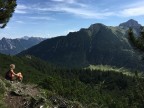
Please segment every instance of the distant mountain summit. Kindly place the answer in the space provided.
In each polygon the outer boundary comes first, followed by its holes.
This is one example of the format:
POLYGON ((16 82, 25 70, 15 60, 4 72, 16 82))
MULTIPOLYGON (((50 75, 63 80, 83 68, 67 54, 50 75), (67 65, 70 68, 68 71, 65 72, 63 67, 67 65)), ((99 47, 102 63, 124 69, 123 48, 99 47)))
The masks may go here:
POLYGON ((120 24, 119 26, 128 27, 141 27, 142 25, 138 23, 138 21, 131 19, 126 22, 120 24))
POLYGON ((44 40, 45 40, 45 38, 31 37, 26 37, 26 36, 22 38, 12 39, 5 38, 5 37, 0 40, 0 53, 6 54, 10 55, 8 54, 13 55, 14 55, 18 53, 31 47, 39 43, 44 40))
POLYGON ((126 22, 120 24, 119 27, 121 27, 125 29, 127 29, 131 27, 132 29, 133 27, 133 29, 137 36, 138 35, 139 35, 141 27, 142 27, 142 25, 138 23, 138 21, 131 19, 126 22))
POLYGON ((25 36, 20 39, 23 39, 28 40, 30 37, 29 36, 25 36))
POLYGON ((23 36, 25 37, 18 38, 16 39, 21 39, 28 40, 32 39, 35 40, 42 41, 47 38, 35 37, 23 36))

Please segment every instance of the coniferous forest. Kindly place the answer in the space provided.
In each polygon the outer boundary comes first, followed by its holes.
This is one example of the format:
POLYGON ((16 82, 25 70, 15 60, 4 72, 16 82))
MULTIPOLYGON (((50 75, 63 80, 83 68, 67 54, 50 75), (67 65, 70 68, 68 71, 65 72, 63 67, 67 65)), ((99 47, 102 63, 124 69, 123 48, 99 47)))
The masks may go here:
POLYGON ((125 108, 129 107, 140 108, 144 107, 143 105, 144 91, 144 81, 141 74, 141 76, 136 72, 133 74, 125 75, 121 72, 116 72, 116 70, 110 71, 111 70, 104 71, 100 69, 101 70, 83 69, 72 69, 62 68, 56 67, 34 57, 28 57, 30 56, 22 57, 8 56, 4 55, 0 55, 0 61, 5 61, 2 63, 0 63, 0 68, 2 76, 4 77, 5 73, 8 69, 9 65, 9 63, 14 62, 16 65, 16 71, 22 71, 24 75, 24 81, 22 81, 26 84, 38 84, 38 86, 46 91, 48 97, 47 98, 50 96, 51 92, 58 96, 61 96, 67 99, 72 101, 76 101, 87 107, 92 108, 96 106, 104 108, 106 107, 111 108, 125 108))

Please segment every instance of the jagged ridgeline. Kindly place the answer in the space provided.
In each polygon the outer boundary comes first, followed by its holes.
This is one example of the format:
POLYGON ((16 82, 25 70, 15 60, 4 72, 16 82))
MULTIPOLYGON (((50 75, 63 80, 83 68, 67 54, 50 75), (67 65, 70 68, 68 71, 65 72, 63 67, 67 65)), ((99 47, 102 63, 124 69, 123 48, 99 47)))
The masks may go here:
POLYGON ((17 5, 16 2, 16 0, 0 0, 0 28, 4 28, 8 22, 10 18, 11 18, 14 11, 17 5))
POLYGON ((45 38, 35 37, 29 37, 25 36, 21 38, 12 39, 4 38, 0 39, 0 53, 10 55, 14 55, 20 53, 20 52, 29 48, 35 45, 40 43, 41 41, 45 40, 45 38))
MULTIPOLYGON (((16 64, 16 70, 14 71, 20 71, 23 73, 24 77, 24 83, 27 84, 38 84, 37 88, 39 88, 43 89, 45 98, 46 98, 46 105, 52 108, 56 106, 62 107, 69 107, 76 106, 73 108, 94 108, 99 107, 106 108, 104 107, 113 108, 118 108, 116 107, 124 108, 131 107, 135 106, 137 108, 144 107, 143 104, 144 90, 143 92, 144 83, 143 79, 139 78, 137 73, 135 77, 131 74, 125 75, 120 71, 117 71, 117 69, 99 69, 101 68, 93 69, 69 69, 56 67, 52 65, 51 65, 46 62, 34 57, 30 56, 19 57, 13 56, 8 56, 0 54, 0 67, 0 76, 4 77, 5 73, 9 68, 9 64, 13 63, 16 64)), ((10 85, 5 81, 0 80, 0 93, 1 99, 5 99, 4 95, 2 94, 6 92, 5 85, 7 89, 7 85, 8 86, 8 90, 13 90, 10 85)), ((7 105, 2 101, 4 100, 0 100, 0 106, 3 105, 7 105)), ((21 85, 17 87, 25 87, 27 88, 31 86, 24 85, 21 85)), ((34 106, 29 107, 31 108, 36 108, 35 103, 34 106)), ((34 102, 38 102, 35 99, 34 102)), ((20 99, 23 97, 19 97, 20 99)))

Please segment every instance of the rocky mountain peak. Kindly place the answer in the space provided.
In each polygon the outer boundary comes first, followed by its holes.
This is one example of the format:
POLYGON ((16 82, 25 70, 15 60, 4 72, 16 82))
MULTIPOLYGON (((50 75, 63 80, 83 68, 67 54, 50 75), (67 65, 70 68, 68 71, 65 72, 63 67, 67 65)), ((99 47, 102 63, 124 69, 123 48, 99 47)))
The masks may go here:
POLYGON ((23 39, 28 40, 30 37, 29 36, 25 36, 20 39, 23 39))
POLYGON ((6 40, 6 38, 4 37, 0 40, 6 40))
POLYGON ((131 19, 126 22, 120 24, 119 26, 126 27, 132 27, 133 28, 137 27, 141 27, 142 25, 138 23, 139 22, 133 19, 131 19))
POLYGON ((104 30, 108 27, 106 26, 105 25, 100 23, 95 23, 97 24, 92 24, 88 29, 91 31, 96 33, 101 30, 104 30))
POLYGON ((130 26, 133 30, 136 36, 139 36, 140 34, 140 30, 142 26, 142 25, 138 23, 139 22, 133 19, 131 19, 126 22, 120 24, 119 27, 121 27, 125 29, 126 30, 130 28, 130 26))

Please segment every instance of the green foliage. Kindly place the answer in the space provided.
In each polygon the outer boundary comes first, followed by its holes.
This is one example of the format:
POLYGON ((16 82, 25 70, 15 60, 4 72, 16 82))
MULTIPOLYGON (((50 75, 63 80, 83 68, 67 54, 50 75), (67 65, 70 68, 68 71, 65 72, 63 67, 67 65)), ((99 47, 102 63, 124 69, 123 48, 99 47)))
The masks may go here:
POLYGON ((5 108, 3 100, 4 94, 6 90, 5 84, 0 78, 0 108, 5 108))
MULTIPOLYGON (((40 82, 39 85, 44 88, 48 90, 50 90, 57 94, 62 96, 70 100, 82 102, 84 104, 91 106, 94 104, 92 103, 96 103, 97 106, 103 106, 111 108, 126 108, 130 106, 129 100, 131 99, 129 93, 133 93, 133 90, 138 89, 136 90, 140 89, 135 86, 138 83, 134 80, 135 78, 134 77, 123 75, 122 73, 118 73, 113 71, 109 71, 105 72, 99 70, 79 69, 73 69, 69 70, 65 69, 63 71, 57 70, 53 76, 54 77, 49 77, 40 82)), ((138 102, 138 103, 142 105, 142 103, 138 102)), ((138 104, 135 106, 138 108, 138 104)), ((135 103, 134 101, 133 99, 133 103, 135 103)))
POLYGON ((22 72, 22 73, 24 77, 24 82, 29 83, 29 82, 34 83, 39 83, 37 82, 45 77, 47 76, 44 74, 49 73, 49 74, 53 72, 51 71, 54 70, 53 66, 48 64, 49 63, 44 62, 41 60, 34 57, 26 57, 28 56, 23 57, 9 56, 4 55, 0 54, 0 61, 4 61, 2 62, 0 62, 0 71, 2 76, 4 77, 6 73, 9 69, 9 65, 11 64, 15 64, 16 66, 15 72, 17 73, 18 72, 22 72))
POLYGON ((2 80, 0 78, 0 94, 3 94, 5 91, 5 86, 2 80))
POLYGON ((142 51, 144 51, 144 31, 142 30, 140 34, 141 34, 140 37, 136 38, 134 35, 132 28, 129 28, 128 35, 129 35, 129 39, 133 46, 142 51))
MULTIPOLYGON (((59 95, 67 99, 72 101, 76 101, 82 103, 84 106, 89 107, 99 107, 118 108, 126 108, 131 107, 140 108, 144 107, 143 105, 144 99, 144 81, 141 77, 140 79, 139 76, 136 71, 136 76, 129 76, 111 69, 104 70, 100 69, 90 70, 92 69, 72 69, 62 68, 56 67, 34 57, 27 56, 23 57, 0 55, 0 61, 4 61, 0 63, 0 71, 2 76, 4 76, 6 71, 9 69, 9 64, 13 63, 16 64, 16 72, 20 71, 23 73, 24 77, 24 82, 27 83, 33 83, 38 84, 41 88, 45 89, 48 96, 47 98, 49 98, 50 93, 55 93, 53 94, 59 95)), ((5 85, 8 86, 10 85, 5 85)))
POLYGON ((11 16, 12 18, 12 15, 15 9, 16 5, 16 0, 0 0, 0 28, 4 28, 8 22, 10 18, 11 16))
POLYGON ((135 46, 136 42, 136 39, 133 32, 132 28, 129 28, 128 33, 130 42, 131 41, 135 46))

